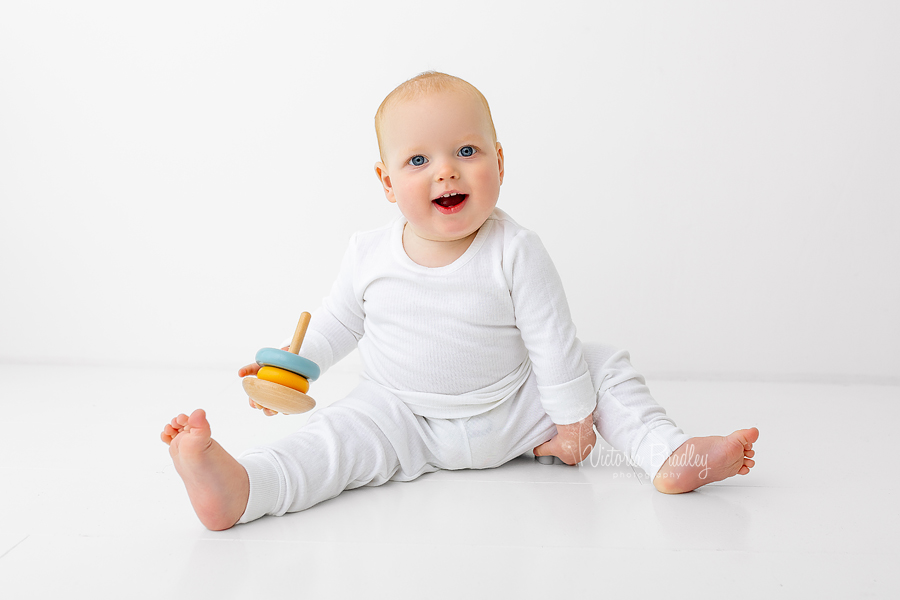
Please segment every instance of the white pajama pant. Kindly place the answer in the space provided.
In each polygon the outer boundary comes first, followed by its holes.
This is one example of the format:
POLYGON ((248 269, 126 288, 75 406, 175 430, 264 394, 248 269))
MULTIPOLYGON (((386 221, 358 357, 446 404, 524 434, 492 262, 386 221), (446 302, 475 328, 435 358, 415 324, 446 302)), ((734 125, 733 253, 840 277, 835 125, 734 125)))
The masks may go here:
MULTIPOLYGON (((496 468, 555 436, 557 429, 542 408, 533 374, 512 399, 485 413, 468 418, 434 419, 416 415, 400 400, 378 385, 364 379, 350 395, 314 413, 304 427, 282 440, 244 453, 238 460, 247 471, 250 481, 250 497, 240 523, 252 521, 266 514, 277 515, 303 510, 352 488, 381 485, 389 481, 410 481, 424 474, 442 469, 496 468)), ((688 439, 651 396, 642 376, 631 366, 628 353, 606 346, 586 344, 583 351, 599 401, 592 417, 600 437, 653 477, 674 450, 688 439)))

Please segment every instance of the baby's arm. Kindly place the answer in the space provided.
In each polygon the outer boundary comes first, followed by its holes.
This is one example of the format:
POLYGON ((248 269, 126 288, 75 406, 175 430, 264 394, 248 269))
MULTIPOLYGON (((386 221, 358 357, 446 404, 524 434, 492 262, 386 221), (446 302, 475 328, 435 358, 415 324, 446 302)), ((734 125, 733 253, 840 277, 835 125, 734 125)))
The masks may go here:
MULTIPOLYGON (((359 300, 355 294, 353 284, 353 275, 355 267, 355 256, 357 251, 356 236, 352 237, 342 261, 341 268, 328 297, 323 301, 323 305, 314 312, 300 354, 318 365, 323 374, 334 364, 351 352, 356 346, 364 331, 363 321, 364 317, 359 300)), ((257 374, 260 368, 258 364, 252 363, 239 369, 238 376, 243 377, 257 374)), ((268 417, 278 413, 262 407, 250 399, 249 403, 251 407, 263 410, 268 417)), ((289 346, 284 346, 282 350, 289 351, 289 346)))
POLYGON ((522 230, 510 244, 504 268, 515 309, 516 323, 529 354, 544 409, 557 426, 557 435, 534 450, 536 456, 556 456, 569 465, 578 464, 589 455, 596 443, 596 435, 593 429, 593 411, 596 406, 596 395, 571 316, 560 277, 549 255, 534 232, 522 230))
POLYGON ((569 465, 575 465, 586 459, 593 449, 596 443, 596 435, 593 428, 593 413, 582 420, 568 425, 556 425, 558 434, 548 441, 536 447, 533 451, 536 456, 556 456, 569 465))

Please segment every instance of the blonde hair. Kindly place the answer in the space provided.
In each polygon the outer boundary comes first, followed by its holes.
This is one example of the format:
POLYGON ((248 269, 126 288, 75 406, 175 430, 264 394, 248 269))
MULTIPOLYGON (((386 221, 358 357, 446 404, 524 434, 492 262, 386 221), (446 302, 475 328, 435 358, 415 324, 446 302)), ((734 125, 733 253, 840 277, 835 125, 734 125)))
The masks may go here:
POLYGON ((384 161, 382 130, 385 112, 390 107, 404 101, 422 97, 432 93, 442 92, 450 90, 461 91, 471 94, 482 103, 489 123, 493 142, 496 143, 497 137, 488 102, 481 92, 471 84, 460 78, 436 71, 426 71, 408 80, 397 87, 383 100, 375 115, 375 126, 379 152, 382 162, 384 161))

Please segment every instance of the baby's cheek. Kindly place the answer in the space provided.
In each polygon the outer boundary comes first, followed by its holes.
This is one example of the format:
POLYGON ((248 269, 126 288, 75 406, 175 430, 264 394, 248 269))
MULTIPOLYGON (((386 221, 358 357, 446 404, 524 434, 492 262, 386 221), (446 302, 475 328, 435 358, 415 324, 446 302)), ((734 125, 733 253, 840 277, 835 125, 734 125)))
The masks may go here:
POLYGON ((500 184, 499 175, 498 171, 490 169, 485 169, 480 172, 477 180, 479 185, 483 191, 499 192, 500 184))
POLYGON ((426 199, 430 203, 430 186, 425 186, 411 182, 406 182, 394 190, 396 195, 397 194, 404 200, 407 205, 415 203, 425 204, 426 199))

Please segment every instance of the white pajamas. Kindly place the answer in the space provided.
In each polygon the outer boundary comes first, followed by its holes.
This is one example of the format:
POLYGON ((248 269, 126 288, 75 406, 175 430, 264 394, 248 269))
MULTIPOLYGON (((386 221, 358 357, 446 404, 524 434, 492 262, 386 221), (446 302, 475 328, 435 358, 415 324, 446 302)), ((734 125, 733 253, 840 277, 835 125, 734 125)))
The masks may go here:
POLYGON ((576 336, 559 276, 538 238, 497 209, 480 230, 466 253, 451 265, 434 269, 416 265, 402 249, 403 217, 386 227, 354 236, 331 294, 314 314, 300 354, 316 363, 325 371, 358 345, 364 367, 361 383, 349 396, 313 414, 304 428, 279 442, 247 452, 239 458, 251 480, 250 500, 240 522, 302 510, 357 486, 382 484, 389 480, 408 481, 435 469, 494 468, 550 439, 556 432, 555 424, 575 423, 592 413, 600 436, 653 476, 669 455, 687 439, 650 395, 641 376, 631 367, 627 353, 593 344, 583 348, 576 336))

